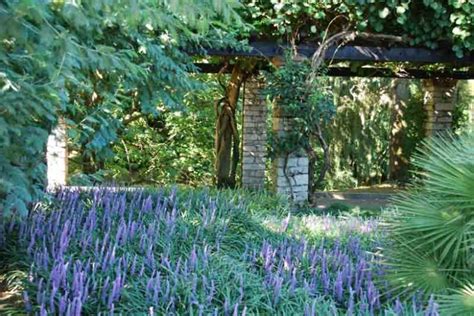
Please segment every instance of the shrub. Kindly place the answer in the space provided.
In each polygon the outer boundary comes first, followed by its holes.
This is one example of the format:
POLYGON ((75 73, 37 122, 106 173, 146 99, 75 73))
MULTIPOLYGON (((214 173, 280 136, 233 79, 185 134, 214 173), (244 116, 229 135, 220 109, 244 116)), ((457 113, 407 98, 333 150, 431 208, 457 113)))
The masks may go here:
MULTIPOLYGON (((464 284, 473 282, 474 260, 473 246, 474 237, 474 134, 470 133, 457 138, 446 136, 430 140, 417 156, 416 164, 422 171, 422 180, 395 200, 396 214, 388 220, 394 247, 389 252, 391 269, 390 276, 395 285, 409 291, 422 290, 428 292, 444 293, 449 289, 460 289, 464 284)), ((474 313, 471 290, 470 306, 465 302, 465 308, 474 313)), ((443 302, 449 301, 444 297, 443 302)))

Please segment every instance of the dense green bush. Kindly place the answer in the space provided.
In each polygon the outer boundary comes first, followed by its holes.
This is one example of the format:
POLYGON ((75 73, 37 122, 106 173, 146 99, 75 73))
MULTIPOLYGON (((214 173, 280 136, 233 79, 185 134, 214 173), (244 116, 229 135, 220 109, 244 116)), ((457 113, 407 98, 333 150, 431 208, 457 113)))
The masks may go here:
POLYGON ((111 144, 110 148, 111 154, 105 157, 95 156, 92 162, 88 159, 87 143, 71 138, 70 145, 72 152, 70 158, 70 184, 91 184, 95 182, 112 182, 131 185, 147 185, 177 183, 195 186, 200 185, 212 185, 214 178, 214 145, 215 115, 213 105, 214 100, 219 97, 218 86, 212 75, 200 75, 194 77, 202 83, 201 89, 187 93, 180 108, 170 109, 163 106, 158 107, 158 115, 141 115, 123 125, 117 138, 111 144))
POLYGON ((197 87, 195 80, 187 74, 194 69, 192 58, 185 51, 200 50, 203 44, 219 47, 237 44, 233 28, 242 24, 235 10, 237 1, 193 1, 129 1, 88 0, 80 1, 7 1, 0 2, 0 133, 0 212, 6 214, 16 213, 26 215, 29 203, 40 197, 44 183, 45 159, 44 150, 48 133, 57 122, 58 116, 66 117, 71 139, 82 144, 87 153, 87 158, 110 155, 109 144, 116 139, 125 119, 138 114, 157 115, 157 103, 169 107, 175 107, 181 103, 183 95, 197 87))
MULTIPOLYGON (((389 274, 395 286, 404 291, 413 291, 420 290, 445 294, 451 289, 461 290, 465 285, 472 284, 474 280, 474 160, 474 132, 456 138, 449 136, 435 138, 426 143, 417 156, 416 164, 421 170, 421 179, 412 188, 396 197, 394 214, 388 221, 393 244, 388 251, 389 263, 392 267, 389 274)), ((458 308, 463 308, 466 315, 474 312, 472 291, 465 290, 465 301, 458 300, 458 308)), ((445 297, 444 302, 451 301, 445 297)))

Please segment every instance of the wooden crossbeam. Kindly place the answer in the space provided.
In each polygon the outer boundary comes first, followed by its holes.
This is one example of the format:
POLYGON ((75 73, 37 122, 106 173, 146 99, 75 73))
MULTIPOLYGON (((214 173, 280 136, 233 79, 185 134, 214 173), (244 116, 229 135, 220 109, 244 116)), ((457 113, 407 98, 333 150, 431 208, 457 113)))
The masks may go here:
MULTIPOLYGON (((426 48, 404 47, 376 47, 368 46, 348 45, 340 47, 332 47, 328 49, 325 56, 326 60, 343 61, 383 62, 400 62, 423 63, 444 63, 462 65, 474 65, 474 58, 472 54, 468 53, 460 59, 449 48, 440 48, 436 50, 431 50, 426 48)), ((275 42, 263 42, 258 41, 249 43, 251 49, 247 50, 219 49, 207 49, 206 51, 209 56, 261 57, 270 58, 283 55, 285 51, 289 46, 284 44, 279 44, 275 42)), ((317 46, 308 44, 302 44, 297 46, 297 50, 299 54, 309 57, 315 52, 317 46)))
MULTIPOLYGON (((329 67, 327 74, 328 76, 339 77, 369 77, 394 78, 417 79, 453 78, 463 80, 474 79, 474 71, 435 71, 415 69, 406 69, 398 72, 388 68, 370 68, 366 67, 355 69, 347 67, 329 67)), ((196 63, 195 65, 202 73, 218 73, 223 68, 224 64, 218 64, 196 63)), ((232 68, 228 68, 225 72, 229 72, 232 68)), ((266 67, 260 70, 270 70, 266 67)))

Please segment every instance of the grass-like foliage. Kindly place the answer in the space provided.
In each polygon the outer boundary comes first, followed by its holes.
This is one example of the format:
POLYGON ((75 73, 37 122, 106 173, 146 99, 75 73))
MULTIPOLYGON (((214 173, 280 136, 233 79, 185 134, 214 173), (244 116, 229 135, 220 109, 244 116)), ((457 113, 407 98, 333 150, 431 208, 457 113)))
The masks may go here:
MULTIPOLYGON (((470 133, 457 138, 450 136, 438 137, 427 142, 417 157, 416 164, 422 170, 421 181, 395 200, 396 212, 389 222, 394 243, 390 252, 390 264, 393 265, 390 275, 395 284, 406 290, 444 293, 449 289, 460 289, 465 285, 473 282, 474 268, 474 134, 470 133)), ((458 302, 458 308, 465 313, 474 313, 472 287, 470 291, 465 290, 450 299, 443 297, 442 302, 458 302)))
POLYGON ((289 213, 288 203, 265 195, 226 191, 216 193, 204 190, 121 191, 100 188, 85 192, 67 190, 59 192, 49 203, 39 206, 20 222, 5 222, 1 225, 0 244, 1 272, 22 296, 18 305, 11 305, 7 312, 21 314, 93 315, 97 314, 152 315, 328 315, 436 315, 436 304, 432 301, 423 303, 416 295, 405 302, 393 296, 384 296, 388 289, 384 278, 385 270, 375 253, 384 239, 383 232, 376 219, 352 218, 339 219, 331 216, 306 215, 297 217, 289 213))

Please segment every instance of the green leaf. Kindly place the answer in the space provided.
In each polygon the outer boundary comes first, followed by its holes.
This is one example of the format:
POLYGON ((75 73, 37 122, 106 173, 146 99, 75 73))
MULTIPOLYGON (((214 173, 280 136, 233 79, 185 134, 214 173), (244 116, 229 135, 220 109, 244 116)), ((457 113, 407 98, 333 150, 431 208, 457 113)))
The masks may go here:
POLYGON ((384 19, 390 14, 390 10, 386 7, 383 8, 383 9, 379 11, 379 17, 383 19, 384 19))

